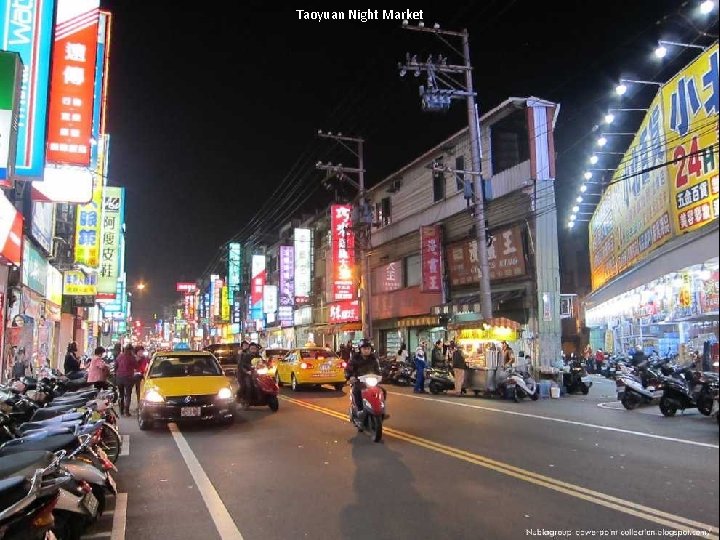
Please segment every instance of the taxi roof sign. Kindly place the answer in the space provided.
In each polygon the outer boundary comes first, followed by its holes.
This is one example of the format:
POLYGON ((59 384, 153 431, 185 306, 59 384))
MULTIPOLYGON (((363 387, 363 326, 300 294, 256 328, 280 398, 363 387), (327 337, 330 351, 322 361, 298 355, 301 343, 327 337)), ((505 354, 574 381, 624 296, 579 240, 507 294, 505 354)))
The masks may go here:
POLYGON ((174 351, 189 351, 190 349, 189 345, 186 343, 177 343, 173 348, 174 351))

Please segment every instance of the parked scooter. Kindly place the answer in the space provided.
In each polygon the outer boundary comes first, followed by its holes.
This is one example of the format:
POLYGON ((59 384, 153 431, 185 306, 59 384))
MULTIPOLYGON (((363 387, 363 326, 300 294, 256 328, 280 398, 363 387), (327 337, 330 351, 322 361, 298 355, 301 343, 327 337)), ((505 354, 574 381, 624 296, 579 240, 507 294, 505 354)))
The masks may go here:
POLYGON ((279 388, 274 378, 269 375, 267 366, 264 361, 258 360, 253 369, 250 378, 252 385, 251 399, 249 403, 245 402, 245 397, 242 392, 239 392, 239 400, 246 409, 252 406, 267 406, 275 413, 279 408, 279 401, 278 396, 279 392, 279 388))
POLYGON ((511 396, 514 401, 518 402, 523 398, 527 397, 535 401, 539 399, 539 388, 535 380, 528 374, 519 373, 515 368, 510 368, 507 372, 507 378, 500 385, 505 396, 511 396))
MULTIPOLYGON (((429 389, 431 393, 436 395, 443 392, 455 390, 455 382, 454 373, 448 368, 442 369, 438 368, 434 368, 428 371, 427 378, 430 380, 429 385, 429 389)), ((462 391, 464 394, 465 390, 463 387, 462 391)))
POLYGON ((660 400, 659 406, 663 415, 668 417, 673 416, 680 410, 691 408, 697 408, 701 414, 709 417, 712 413, 714 400, 719 388, 718 375, 714 373, 704 373, 695 371, 691 368, 685 368, 677 377, 666 377, 663 386, 663 395, 660 400))
MULTIPOLYGON (((60 499, 60 489, 72 480, 68 474, 57 473, 52 462, 48 467, 35 468, 29 479, 15 471, 9 472, 12 476, 0 480, 0 499, 3 503, 0 509, 0 531, 3 540, 50 540, 55 538, 52 529, 55 525, 53 512, 60 499)), ((12 471, 13 467, 8 468, 12 471)))
POLYGON ((371 436, 374 442, 380 442, 382 436, 383 422, 385 418, 385 392, 379 385, 381 380, 381 376, 373 374, 362 375, 357 378, 351 377, 350 382, 352 386, 359 384, 361 385, 362 409, 360 410, 354 399, 354 393, 350 391, 350 405, 349 416, 350 422, 356 426, 359 432, 368 432, 371 436))
POLYGON ((564 367, 563 374, 563 386, 565 387, 568 394, 572 394, 580 392, 584 395, 587 395, 593 383, 592 383, 582 362, 578 359, 573 359, 568 365, 564 367))

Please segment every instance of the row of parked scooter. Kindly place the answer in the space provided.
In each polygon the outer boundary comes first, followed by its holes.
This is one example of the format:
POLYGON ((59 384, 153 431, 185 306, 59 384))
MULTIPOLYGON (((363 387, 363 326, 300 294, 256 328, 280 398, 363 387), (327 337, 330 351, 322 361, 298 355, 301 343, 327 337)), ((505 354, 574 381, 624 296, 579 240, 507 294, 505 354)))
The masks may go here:
POLYGON ((0 539, 5 540, 78 540, 86 530, 105 510, 107 498, 116 494, 117 488, 112 472, 117 471, 115 463, 121 451, 122 440, 118 431, 118 416, 114 408, 116 393, 112 386, 102 391, 87 386, 85 379, 45 378, 39 380, 25 377, 0 386, 0 539))
MULTIPOLYGON (((653 358, 645 361, 636 366, 632 366, 619 363, 615 376, 618 398, 626 409, 632 410, 642 405, 658 405, 662 414, 668 417, 673 416, 679 411, 695 408, 705 416, 716 416, 720 425, 720 417, 718 413, 719 381, 718 372, 705 372, 698 370, 694 364, 681 366, 668 359, 653 358)), ((718 367, 717 361, 713 367, 718 367)))

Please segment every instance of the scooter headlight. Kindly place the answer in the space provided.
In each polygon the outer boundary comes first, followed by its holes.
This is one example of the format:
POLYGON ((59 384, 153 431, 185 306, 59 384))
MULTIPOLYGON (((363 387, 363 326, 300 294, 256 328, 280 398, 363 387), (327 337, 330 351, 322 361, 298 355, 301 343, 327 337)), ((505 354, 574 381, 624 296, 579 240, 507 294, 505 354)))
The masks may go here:
POLYGON ((232 399, 233 395, 232 391, 230 388, 224 387, 218 392, 218 398, 223 400, 232 399))
POLYGON ((259 375, 264 375, 268 374, 268 368, 266 367, 256 368, 256 373, 259 375))
POLYGON ((367 377, 364 382, 369 387, 373 387, 377 386, 378 382, 378 379, 375 377, 367 377))

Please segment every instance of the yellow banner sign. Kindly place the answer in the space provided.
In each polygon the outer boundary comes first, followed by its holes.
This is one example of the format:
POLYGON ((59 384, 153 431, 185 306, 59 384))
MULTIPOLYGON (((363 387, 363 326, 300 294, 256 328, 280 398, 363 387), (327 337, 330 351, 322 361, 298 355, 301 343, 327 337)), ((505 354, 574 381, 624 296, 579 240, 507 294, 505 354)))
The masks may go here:
POLYGON ((100 233, 102 210, 102 202, 103 186, 102 177, 98 175, 94 175, 93 180, 93 197, 89 204, 78 205, 77 210, 74 254, 75 252, 75 262, 96 269, 99 265, 100 241, 100 233))
POLYGON ((699 228, 718 218, 718 71, 718 47, 716 43, 662 87, 651 104, 631 144, 623 156, 590 221, 589 235, 592 285, 594 290, 636 264, 658 247, 675 237, 699 228))
POLYGON ((665 116, 665 129, 667 140, 667 152, 668 170, 671 189, 671 205, 674 228, 677 234, 683 234, 702 227, 718 217, 718 102, 720 91, 718 80, 718 47, 717 43, 679 73, 662 88, 663 101, 667 112, 665 116))

